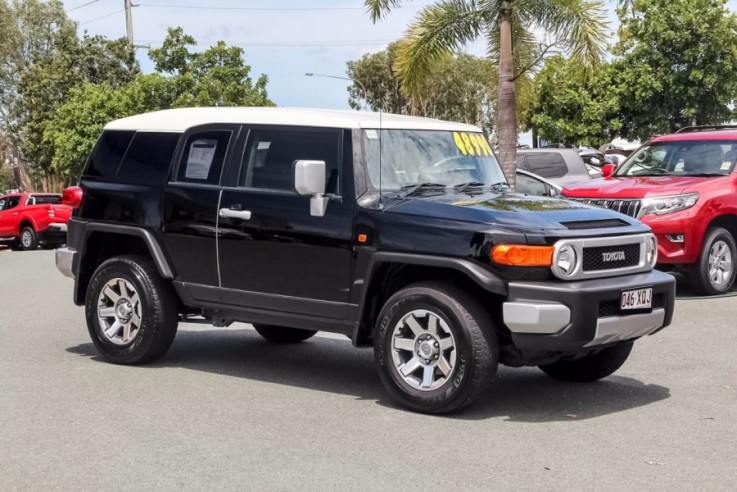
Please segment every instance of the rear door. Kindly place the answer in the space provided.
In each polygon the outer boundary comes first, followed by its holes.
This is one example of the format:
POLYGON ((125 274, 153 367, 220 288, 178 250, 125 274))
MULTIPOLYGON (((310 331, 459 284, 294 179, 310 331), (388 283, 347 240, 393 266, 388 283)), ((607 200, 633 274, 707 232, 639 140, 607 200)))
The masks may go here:
POLYGON ((216 247, 217 212, 225 163, 231 158, 241 129, 240 125, 221 124, 196 127, 185 133, 176 155, 171 179, 166 188, 164 199, 163 228, 166 243, 177 273, 177 279, 188 284, 188 290, 195 299, 219 303, 219 283, 216 247))
POLYGON ((340 319, 346 319, 349 297, 350 271, 353 223, 350 176, 351 159, 343 155, 343 130, 311 128, 253 127, 250 131, 241 156, 234 161, 235 167, 229 184, 223 191, 219 210, 242 212, 242 217, 220 217, 218 229, 218 250, 223 302, 238 306, 340 319), (310 216, 310 197, 298 195, 294 188, 294 161, 303 159, 326 161, 326 191, 335 196, 345 195, 345 199, 335 197, 330 200, 324 217, 310 216))

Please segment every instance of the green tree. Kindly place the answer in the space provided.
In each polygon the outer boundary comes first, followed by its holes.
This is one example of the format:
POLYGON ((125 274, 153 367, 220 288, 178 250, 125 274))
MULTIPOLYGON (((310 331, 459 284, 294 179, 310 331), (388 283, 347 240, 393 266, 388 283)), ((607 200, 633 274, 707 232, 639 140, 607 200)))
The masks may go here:
POLYGON ((189 50, 197 42, 178 28, 169 30, 169 35, 161 48, 149 50, 158 70, 165 72, 137 76, 131 83, 118 88, 109 81, 95 84, 89 83, 75 90, 67 101, 58 108, 45 130, 42 140, 46 148, 53 149, 51 165, 55 173, 63 177, 67 184, 77 179, 92 148, 105 124, 112 120, 136 114, 169 108, 193 106, 272 106, 266 91, 267 78, 262 74, 254 84, 250 77, 250 66, 246 65, 242 50, 237 47, 230 47, 221 42, 197 54, 189 50))
POLYGON ((534 102, 525 115, 525 119, 528 126, 535 129, 539 135, 551 142, 561 142, 567 145, 578 145, 598 147, 616 136, 621 127, 619 116, 619 99, 616 92, 612 88, 616 75, 610 64, 601 65, 592 76, 587 78, 581 77, 578 68, 572 60, 559 55, 546 60, 543 68, 534 77, 534 102))
POLYGON ((721 123, 734 119, 733 109, 737 93, 737 17, 725 7, 725 0, 634 0, 630 14, 623 16, 618 43, 613 52, 619 57, 614 63, 618 91, 621 104, 622 136, 626 138, 646 138, 654 134, 672 132, 683 126, 721 123))
POLYGON ((32 0, 7 2, 0 0, 0 88, 0 127, 6 137, 19 152, 23 168, 33 176, 33 187, 44 189, 59 188, 59 182, 51 167, 52 149, 43 142, 43 134, 56 110, 67 98, 72 90, 88 81, 98 83, 105 82, 118 86, 126 85, 140 71, 131 46, 124 40, 111 40, 98 36, 85 36, 81 39, 77 36, 75 23, 66 16, 62 3, 57 0, 46 1, 32 0))
MULTIPOLYGON (((440 0, 423 9, 408 31, 397 61, 398 76, 406 93, 416 99, 420 94, 421 82, 434 64, 449 52, 456 50, 466 43, 482 36, 488 40, 489 49, 499 66, 497 116, 500 161, 511 184, 515 183, 517 130, 517 104, 515 81, 541 60, 544 53, 550 46, 537 45, 533 31, 540 28, 555 37, 555 44, 571 52, 571 56, 582 69, 590 69, 598 64, 605 50, 606 26, 603 1, 594 0, 440 0)), ((373 21, 377 21, 384 13, 401 4, 402 0, 364 0, 373 21)))
POLYGON ((496 69, 490 60, 465 54, 455 54, 449 55, 435 65, 422 82, 421 97, 414 103, 401 92, 399 79, 393 69, 399 43, 393 43, 385 50, 365 55, 359 60, 348 62, 348 75, 355 83, 349 87, 349 104, 355 109, 360 109, 366 103, 372 110, 445 119, 478 125, 489 131, 493 126, 493 102, 495 94, 495 86, 493 81, 496 76, 496 69))

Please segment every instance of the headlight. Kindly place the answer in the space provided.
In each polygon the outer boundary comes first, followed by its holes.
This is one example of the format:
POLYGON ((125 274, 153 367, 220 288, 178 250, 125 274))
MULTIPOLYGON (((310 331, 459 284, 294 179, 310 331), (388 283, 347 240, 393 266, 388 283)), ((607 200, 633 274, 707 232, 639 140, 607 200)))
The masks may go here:
POLYGON ((678 211, 687 209, 695 205, 699 197, 698 193, 661 197, 645 198, 642 202, 642 208, 639 216, 651 214, 658 215, 662 215, 678 211))
POLYGON ((651 236, 646 239, 645 245, 646 261, 648 265, 654 268, 657 262, 658 253, 657 246, 657 241, 655 236, 651 236))
POLYGON ((575 249, 569 245, 565 245, 557 251, 554 264, 558 274, 562 277, 566 277, 572 275, 576 269, 577 265, 577 257, 575 249))

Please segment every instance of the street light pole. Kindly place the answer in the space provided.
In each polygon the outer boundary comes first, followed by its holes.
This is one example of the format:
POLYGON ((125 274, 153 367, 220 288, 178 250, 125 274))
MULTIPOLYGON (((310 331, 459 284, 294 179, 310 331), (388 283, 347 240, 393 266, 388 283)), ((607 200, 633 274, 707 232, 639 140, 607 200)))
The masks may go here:
MULTIPOLYGON (((345 77, 323 74, 309 72, 304 75, 310 77, 319 77, 335 79, 348 81, 353 83, 359 86, 363 93, 363 99, 368 103, 367 95, 368 95, 367 91, 364 85, 360 81, 345 77)), ((363 103, 361 106, 363 110, 363 103)))

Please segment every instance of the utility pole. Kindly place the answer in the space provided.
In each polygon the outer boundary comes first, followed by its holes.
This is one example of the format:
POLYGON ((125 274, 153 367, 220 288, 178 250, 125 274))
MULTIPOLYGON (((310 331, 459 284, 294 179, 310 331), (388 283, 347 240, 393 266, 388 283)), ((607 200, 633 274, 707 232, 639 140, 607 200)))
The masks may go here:
POLYGON ((133 8, 132 0, 124 0, 126 19, 126 23, 127 37, 130 45, 133 47, 134 45, 133 24, 132 19, 132 6, 133 8))

